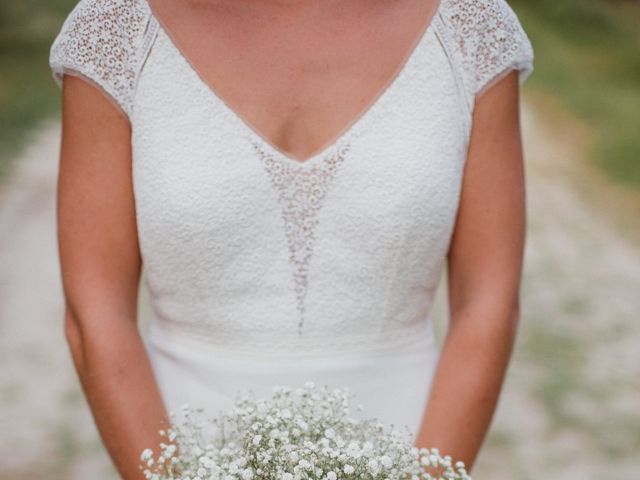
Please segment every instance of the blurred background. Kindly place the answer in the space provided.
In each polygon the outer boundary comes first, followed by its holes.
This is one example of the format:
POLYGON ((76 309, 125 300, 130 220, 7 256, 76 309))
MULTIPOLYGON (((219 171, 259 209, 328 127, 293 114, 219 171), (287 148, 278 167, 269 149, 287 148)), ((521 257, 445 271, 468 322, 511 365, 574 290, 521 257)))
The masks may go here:
MULTIPOLYGON (((517 343, 495 419, 474 471, 474 478, 498 480, 640 479, 640 2, 635 0, 510 0, 533 44, 536 55, 535 71, 522 90, 522 116, 527 184, 528 231, 522 289, 522 319, 517 343)), ((63 335, 63 309, 56 241, 55 196, 60 129, 59 122, 60 93, 53 82, 48 65, 49 46, 76 0, 0 0, 0 480, 114 479, 118 478, 101 444, 76 376, 63 335)), ((445 272, 435 308, 438 333, 442 339, 447 317, 445 272)), ((144 288, 139 306, 142 326, 149 310, 144 288)))

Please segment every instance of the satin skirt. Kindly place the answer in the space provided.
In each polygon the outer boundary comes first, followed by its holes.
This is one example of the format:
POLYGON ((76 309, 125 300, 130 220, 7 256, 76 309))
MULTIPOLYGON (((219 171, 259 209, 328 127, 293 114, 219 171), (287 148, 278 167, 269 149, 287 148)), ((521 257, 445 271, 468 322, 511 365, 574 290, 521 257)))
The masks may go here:
POLYGON ((424 335, 419 339, 420 347, 405 351, 359 354, 349 353, 324 357, 280 357, 269 355, 248 358, 219 351, 209 345, 167 333, 155 327, 153 322, 144 338, 145 344, 166 409, 178 413, 183 404, 187 404, 193 408, 203 408, 207 417, 217 417, 219 413, 229 411, 239 395, 252 393, 257 398, 268 398, 274 385, 284 385, 295 388, 310 380, 317 385, 327 385, 330 389, 347 387, 352 394, 349 416, 359 419, 373 418, 408 434, 415 441, 419 432, 439 354, 430 320, 425 323, 424 335), (362 405, 362 411, 356 408, 358 404, 362 405))

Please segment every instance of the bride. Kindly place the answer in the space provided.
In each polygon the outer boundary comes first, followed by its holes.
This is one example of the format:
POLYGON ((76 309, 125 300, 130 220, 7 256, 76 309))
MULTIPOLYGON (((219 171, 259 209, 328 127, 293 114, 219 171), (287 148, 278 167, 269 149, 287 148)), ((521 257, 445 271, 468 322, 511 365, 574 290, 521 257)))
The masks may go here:
POLYGON ((140 479, 138 452, 162 440, 157 433, 168 413, 186 403, 213 412, 230 408, 239 392, 266 395, 275 384, 296 386, 305 381, 350 389, 363 408, 361 415, 410 429, 418 447, 435 447, 472 467, 491 422, 514 341, 519 315, 519 292, 525 231, 525 196, 519 120, 519 86, 532 71, 533 51, 524 30, 505 0, 81 0, 69 14, 50 48, 50 67, 64 95, 57 212, 59 251, 66 306, 65 332, 77 372, 104 443, 123 479, 140 479), (441 352, 434 341, 431 308, 444 267, 448 272, 449 327, 441 352), (137 325, 138 292, 143 267, 153 313, 149 331, 140 335, 137 325))

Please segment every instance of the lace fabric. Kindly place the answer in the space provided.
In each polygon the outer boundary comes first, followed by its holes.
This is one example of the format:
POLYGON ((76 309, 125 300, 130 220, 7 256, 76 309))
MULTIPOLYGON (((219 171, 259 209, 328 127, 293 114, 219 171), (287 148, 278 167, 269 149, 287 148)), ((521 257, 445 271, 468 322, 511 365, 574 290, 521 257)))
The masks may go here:
POLYGON ((475 98, 483 93, 507 73, 514 69, 519 71, 519 80, 522 85, 533 71, 533 48, 516 15, 505 0, 443 0, 444 4, 441 13, 449 41, 460 65, 468 103, 472 108, 475 98))
POLYGON ((132 112, 137 79, 144 59, 151 45, 153 31, 149 28, 150 12, 146 2, 138 0, 80 0, 64 21, 61 30, 52 43, 50 51, 49 63, 56 83, 61 88, 64 74, 72 74, 89 79, 93 85, 99 86, 129 118, 132 112))

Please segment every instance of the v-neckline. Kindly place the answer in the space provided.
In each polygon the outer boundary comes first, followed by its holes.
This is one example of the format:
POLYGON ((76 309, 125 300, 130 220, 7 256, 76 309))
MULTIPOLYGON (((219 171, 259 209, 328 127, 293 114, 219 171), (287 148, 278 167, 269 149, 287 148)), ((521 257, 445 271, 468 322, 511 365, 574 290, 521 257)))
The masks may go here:
POLYGON ((390 77, 365 106, 343 127, 320 147, 304 158, 300 158, 281 148, 266 137, 258 128, 235 111, 227 102, 204 77, 181 48, 171 32, 155 12, 150 0, 145 0, 150 16, 155 22, 159 31, 165 36, 169 44, 185 63, 201 85, 209 92, 212 97, 243 130, 247 135, 284 161, 292 165, 302 168, 310 167, 340 145, 353 132, 366 121, 385 96, 400 80, 432 29, 437 16, 444 0, 435 0, 430 16, 418 35, 413 41, 411 47, 404 55, 402 60, 390 77))

